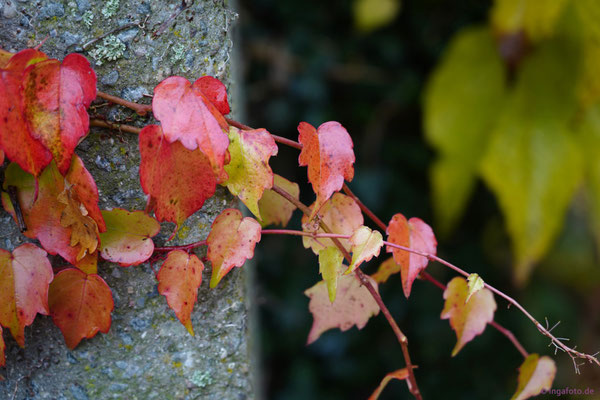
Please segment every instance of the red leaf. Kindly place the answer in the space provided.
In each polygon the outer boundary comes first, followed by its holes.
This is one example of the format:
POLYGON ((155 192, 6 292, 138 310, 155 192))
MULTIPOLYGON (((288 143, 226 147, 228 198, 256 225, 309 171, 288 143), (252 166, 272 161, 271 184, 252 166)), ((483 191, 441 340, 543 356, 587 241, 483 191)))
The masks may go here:
POLYGON ((77 198, 85 208, 88 214, 97 224, 99 232, 104 232, 106 229, 106 225, 98 205, 99 196, 96 184, 94 179, 90 173, 85 167, 82 160, 76 154, 72 159, 72 161, 66 176, 66 180, 73 186, 72 191, 76 194, 77 198))
POLYGON ((181 250, 170 251, 157 276, 158 282, 158 292, 166 297, 168 305, 173 309, 178 319, 186 328, 191 335, 194 335, 191 319, 191 314, 197 298, 198 289, 202 281, 202 273, 204 266, 197 256, 189 254, 181 250))
POLYGON ((211 76, 203 76, 196 81, 194 85, 198 86, 202 92, 213 104, 221 114, 225 115, 229 114, 230 110, 227 97, 227 90, 224 84, 219 80, 211 76))
POLYGON ((0 326, 0 367, 1 367, 5 366, 6 362, 5 357, 5 343, 3 337, 3 332, 1 324, 0 326))
POLYGON ((214 221, 212 225, 211 231, 207 238, 207 242, 208 246, 207 255, 208 260, 212 262, 212 273, 210 287, 214 288, 227 273, 234 267, 240 267, 244 264, 246 259, 251 259, 254 254, 254 247, 261 237, 261 228, 259 223, 255 220, 249 217, 243 218, 241 212, 235 209, 225 209, 214 221))
POLYGON ((493 321, 494 313, 496 309, 496 304, 492 292, 485 288, 475 292, 467 302, 469 291, 467 281, 461 277, 455 277, 449 283, 443 295, 445 301, 444 308, 441 314, 441 319, 450 319, 450 324, 452 328, 456 332, 457 342, 455 347, 452 352, 452 356, 456 355, 466 343, 470 342, 474 337, 482 333, 489 322, 493 321))
POLYGON ((111 290, 101 277, 95 274, 87 274, 75 268, 69 268, 58 273, 51 284, 48 298, 51 316, 54 322, 62 332, 68 347, 73 350, 83 338, 92 338, 99 332, 107 333, 111 324, 111 313, 114 307, 111 290))
MULTIPOLYGON (((408 222, 403 215, 399 213, 392 217, 387 229, 388 241, 392 243, 433 255, 436 255, 437 242, 431 228, 419 218, 411 218, 408 222)), ((420 272, 426 268, 428 261, 425 257, 399 249, 388 246, 387 252, 392 252, 394 260, 401 268, 401 274, 404 294, 408 299, 414 281, 420 272)))
POLYGON ((69 168, 72 154, 80 139, 87 134, 89 126, 89 119, 87 109, 96 96, 96 76, 88 61, 83 56, 76 54, 69 54, 61 63, 54 59, 45 60, 30 66, 25 70, 22 83, 23 89, 24 115, 33 138, 39 140, 52 154, 57 163, 60 172, 64 175, 69 168))
MULTIPOLYGON (((347 235, 352 235, 356 230, 362 226, 364 222, 364 218, 357 203, 352 198, 341 193, 335 193, 320 209, 319 214, 323 223, 325 223, 332 233, 347 235)), ((306 236, 302 237, 304 248, 312 248, 313 252, 318 255, 320 250, 335 245, 331 240, 322 238, 316 239, 306 236)), ((303 231, 314 232, 316 227, 312 225, 308 217, 303 214, 302 221, 303 231)), ((349 240, 345 239, 339 239, 340 243, 349 251, 351 246, 349 240)), ((316 233, 325 233, 319 226, 316 233)), ((311 207, 313 212, 317 206, 315 202, 311 207)))
POLYGON ((337 122, 332 121, 322 124, 316 131, 313 126, 305 122, 301 122, 298 127, 299 135, 299 141, 303 146, 299 158, 299 166, 308 166, 308 178, 317 197, 310 219, 314 216, 320 208, 334 193, 342 188, 344 180, 351 181, 354 175, 353 163, 355 159, 352 140, 344 127, 337 122))
MULTIPOLYGON (((304 292, 306 296, 310 298, 309 309, 313 316, 313 324, 306 343, 311 344, 319 338, 322 333, 330 329, 335 328, 345 331, 356 325, 358 329, 363 329, 370 317, 379 313, 379 307, 367 289, 358 281, 354 275, 341 275, 337 283, 337 295, 334 302, 330 302, 327 286, 323 280, 304 292)), ((377 284, 369 277, 374 288, 378 290, 377 284)))
POLYGON ((11 58, 5 70, 0 70, 0 147, 6 152, 6 157, 20 165, 22 169, 36 176, 51 162, 52 155, 42 144, 32 136, 24 112, 22 91, 21 87, 24 69, 31 63, 35 63, 47 58, 43 53, 30 49, 20 52, 11 58))
POLYGON ((158 220, 175 222, 179 226, 188 217, 201 208, 205 201, 214 194, 217 182, 207 157, 199 150, 192 151, 187 149, 179 142, 168 143, 159 125, 148 125, 139 133, 139 142, 141 158, 140 171, 141 184, 144 192, 150 196, 150 202, 155 204, 155 213, 158 220))
POLYGON ((158 234, 161 225, 153 218, 141 211, 136 211, 132 212, 121 209, 114 209, 110 211, 101 211, 107 224, 106 232, 100 234, 100 244, 101 256, 106 260, 119 263, 122 266, 126 266, 137 265, 147 260, 152 254, 154 250, 154 243, 151 238, 158 234))
POLYGON ((202 82, 198 80, 192 84, 184 77, 173 76, 164 80, 155 87, 152 105, 154 115, 161 123, 165 138, 170 143, 179 140, 187 150, 194 150, 198 148, 206 155, 215 174, 221 182, 227 178, 223 168, 227 161, 226 156, 229 140, 227 136, 229 126, 223 116, 202 91, 202 82))
POLYGON ((48 315, 48 288, 53 276, 52 268, 45 251, 32 244, 27 243, 18 247, 11 253, 0 248, 0 324, 10 329, 14 338, 20 346, 24 347, 24 327, 32 323, 37 313, 48 315))

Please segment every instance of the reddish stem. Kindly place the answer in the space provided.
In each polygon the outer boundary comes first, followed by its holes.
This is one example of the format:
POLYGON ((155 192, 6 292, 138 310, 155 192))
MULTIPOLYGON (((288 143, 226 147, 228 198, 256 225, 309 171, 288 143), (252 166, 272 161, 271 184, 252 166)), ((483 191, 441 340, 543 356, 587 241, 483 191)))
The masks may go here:
MULTIPOLYGON (((414 368, 416 368, 412 363, 408 349, 408 340, 397 324, 378 293, 369 280, 359 268, 354 271, 355 277, 365 286, 378 305, 384 316, 388 322, 401 346, 403 355, 409 375, 407 382, 409 390, 417 400, 422 400, 422 396, 419 390, 414 373, 414 368)), ((340 250, 348 262, 352 261, 349 253, 339 241, 339 238, 349 238, 349 235, 343 235, 331 234, 331 231, 326 224, 320 221, 321 228, 325 231, 328 236, 340 250)), ((311 212, 309 208, 278 186, 274 185, 272 190, 284 197, 302 211, 305 215, 309 216, 311 212)), ((279 230, 279 232, 289 234, 290 230, 279 230)))
POLYGON ((90 119, 90 126, 106 128, 135 134, 139 134, 142 129, 134 126, 116 123, 108 122, 103 120, 97 119, 90 119))
POLYGON ((152 112, 152 105, 146 105, 128 101, 119 97, 115 96, 103 92, 97 91, 97 97, 101 98, 108 101, 131 109, 135 111, 138 115, 143 116, 147 115, 150 112, 152 112))

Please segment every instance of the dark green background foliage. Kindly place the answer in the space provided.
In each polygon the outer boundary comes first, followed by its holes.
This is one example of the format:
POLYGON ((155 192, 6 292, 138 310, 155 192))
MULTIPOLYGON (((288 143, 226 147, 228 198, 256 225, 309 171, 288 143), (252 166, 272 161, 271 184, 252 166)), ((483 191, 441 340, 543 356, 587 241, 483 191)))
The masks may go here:
MULTIPOLYGON (((434 229, 428 170, 436 154, 425 142, 422 127, 422 99, 425 83, 454 33, 468 25, 486 23, 491 3, 477 0, 456 2, 428 0, 403 2, 399 16, 390 25, 365 35, 353 27, 351 4, 347 1, 254 0, 241 2, 242 58, 245 62, 248 125, 267 128, 272 133, 295 139, 297 122, 306 121, 316 125, 334 119, 345 125, 353 138, 357 160, 355 177, 350 186, 386 223, 396 211, 431 223, 434 229)), ((303 248, 300 239, 264 236, 259 251, 257 281, 266 398, 273 399, 366 399, 386 373, 404 367, 400 346, 381 315, 371 320, 364 330, 330 331, 309 347, 304 346, 312 320, 303 291, 319 280, 317 258, 303 248)), ((519 288, 512 285, 511 248, 496 199, 480 181, 458 226, 447 236, 438 238, 440 256, 474 273, 517 299, 541 321, 547 316, 551 324, 562 321, 555 334, 569 337, 582 350, 593 353, 600 350, 600 297, 597 256, 586 214, 576 196, 557 242, 533 273, 526 286, 519 288)), ((408 302, 402 293, 399 275, 381 286, 381 295, 409 339, 413 362, 418 365, 417 380, 426 399, 507 399, 516 389, 517 368, 523 359, 505 337, 490 327, 453 358, 449 357, 455 342, 455 334, 439 316, 443 305, 442 292, 428 282, 416 281, 408 302)), ((547 341, 523 315, 499 299, 496 320, 513 331, 530 353, 551 354, 547 341)), ((575 375, 570 358, 561 354, 556 357, 558 372, 554 387, 600 388, 600 370, 591 366, 582 367, 582 376, 575 375)), ((304 168, 297 168, 297 151, 280 146, 279 157, 272 162, 275 171, 302 185, 301 199, 307 204, 314 200, 304 168)), ((411 398, 403 382, 390 383, 381 399, 411 398)), ((442 266, 430 265, 427 271, 446 283, 453 275, 442 266)), ((365 271, 373 273, 378 263, 371 261, 365 271)), ((292 225, 299 228, 299 215, 294 216, 292 225)))

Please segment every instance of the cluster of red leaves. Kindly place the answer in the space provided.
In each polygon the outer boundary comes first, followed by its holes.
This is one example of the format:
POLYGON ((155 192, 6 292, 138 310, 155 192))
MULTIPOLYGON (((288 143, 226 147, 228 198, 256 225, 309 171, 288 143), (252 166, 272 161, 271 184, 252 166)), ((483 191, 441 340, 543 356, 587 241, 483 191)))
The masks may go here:
MULTIPOLYGON (((0 249, 0 367, 5 363, 2 327, 8 328, 19 345, 25 346, 24 330, 38 314, 50 315, 62 332, 69 348, 110 328, 113 305, 111 289, 97 273, 98 256, 126 267, 146 262, 155 251, 153 238, 160 230, 159 221, 170 221, 179 226, 214 194, 217 183, 227 187, 258 218, 243 217, 240 211, 226 208, 214 221, 206 242, 208 260, 213 268, 209 287, 214 288, 235 267, 240 267, 254 255, 254 248, 261 238, 261 226, 273 224, 287 225, 295 208, 274 190, 274 183, 297 200, 299 193, 298 185, 272 173, 268 160, 279 151, 272 136, 265 129, 243 130, 230 126, 224 115, 230 112, 225 85, 213 77, 203 77, 192 83, 181 77, 169 77, 155 87, 151 111, 161 124, 144 126, 139 135, 141 187, 148 196, 147 211, 99 210, 98 191, 93 178, 73 149, 88 132, 89 122, 86 110, 96 95, 96 76, 86 59, 73 53, 60 62, 32 48, 13 55, 0 50, 0 162, 6 156, 11 162, 5 170, 2 202, 5 209, 22 225, 26 237, 38 240, 42 248, 28 242, 11 252, 0 249), (59 255, 71 265, 54 274, 46 254, 59 255)), ((404 294, 408 298, 415 280, 428 264, 427 255, 435 255, 437 243, 431 227, 418 218, 407 219, 401 214, 394 215, 386 229, 387 243, 381 233, 366 226, 358 203, 351 197, 339 193, 345 181, 353 180, 355 159, 352 140, 344 127, 333 120, 316 128, 305 122, 299 124, 300 166, 306 166, 316 200, 302 220, 304 233, 303 244, 317 255, 323 280, 305 291, 314 320, 307 342, 312 343, 331 327, 346 330, 355 325, 360 329, 380 310, 374 296, 352 273, 362 264, 379 255, 384 243, 393 255, 370 277, 365 277, 374 291, 391 275, 400 272, 404 294), (323 237, 325 228, 337 238, 323 237), (406 252, 407 247, 421 254, 406 252)), ((169 250, 157 275, 158 289, 190 334, 194 334, 191 317, 205 265, 189 248, 169 250)), ((453 356, 492 321, 496 306, 492 293, 456 277, 444 292, 445 305, 440 317, 448 319, 458 338, 453 356)), ((519 383, 523 399, 548 385, 547 376, 554 374, 537 359, 529 359, 519 383)), ((389 379, 406 379, 410 375, 405 368, 389 374, 371 398, 376 399, 389 379)))

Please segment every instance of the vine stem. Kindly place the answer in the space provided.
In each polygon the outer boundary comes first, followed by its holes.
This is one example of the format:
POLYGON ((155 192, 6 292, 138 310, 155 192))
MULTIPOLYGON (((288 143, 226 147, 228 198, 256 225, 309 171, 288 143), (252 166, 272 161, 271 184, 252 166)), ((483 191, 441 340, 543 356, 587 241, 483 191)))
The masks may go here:
POLYGON ((152 112, 152 105, 146 105, 128 101, 119 97, 115 96, 99 91, 97 91, 97 97, 101 98, 108 101, 131 109, 135 111, 138 115, 143 116, 147 115, 150 112, 152 112))
MULTIPOLYGON (((556 349, 566 352, 572 359, 577 373, 579 370, 576 358, 584 359, 600 366, 600 361, 593 355, 580 352, 567 346, 558 338, 551 334, 550 329, 546 328, 540 323, 522 306, 514 299, 485 282, 484 286, 519 309, 536 327, 540 333, 549 338, 556 349)), ((111 102, 130 108, 142 116, 152 111, 151 105, 143 105, 132 102, 101 92, 97 92, 97 96, 111 102)), ((406 247, 389 243, 390 246, 422 256, 439 263, 455 271, 464 276, 469 277, 468 273, 456 266, 434 255, 422 252, 406 247)), ((348 186, 344 183, 343 188, 344 192, 355 200, 362 211, 378 225, 383 231, 387 231, 387 226, 361 202, 359 198, 352 193, 348 186)), ((122 124, 114 124, 92 118, 90 125, 95 126, 121 130, 121 131, 139 134, 140 128, 122 124)), ((415 397, 421 398, 413 373, 414 368, 407 357, 403 345, 403 351, 409 372, 409 388, 415 397)), ((306 210, 310 211, 307 207, 281 189, 274 186, 273 190, 294 204, 306 214, 306 210)), ((302 149, 302 145, 292 140, 271 134, 275 141, 297 149, 302 149)), ((253 128, 226 117, 228 124, 244 130, 252 130, 253 128)), ((336 238, 331 238, 346 255, 348 254, 336 238)), ((402 345, 402 337, 406 340, 405 336, 396 334, 402 345)), ((366 287, 372 286, 365 277, 366 287)), ((395 324, 392 318, 388 318, 393 322, 392 329, 395 324)), ((362 281, 358 274, 356 278, 362 281)), ((377 296, 381 300, 380 296, 374 291, 377 296)), ((360 270, 354 270, 360 274, 360 270)), ((508 331, 513 338, 512 332, 508 331)))
MULTIPOLYGON (((408 348, 408 340, 406 336, 399 327, 377 291, 366 276, 360 269, 356 269, 353 274, 369 292, 378 305, 400 344, 408 373, 407 386, 412 395, 418 400, 422 400, 422 396, 418 387, 414 373, 416 366, 412 364, 411 358, 408 348)), ((308 207, 281 188, 273 184, 272 190, 277 193, 300 209, 306 216, 310 216, 311 211, 308 207)), ((329 237, 340 250, 348 262, 352 261, 349 253, 342 245, 337 234, 332 234, 330 230, 324 222, 320 220, 319 224, 329 237)), ((344 235, 339 235, 347 238, 350 236, 344 235)), ((270 230, 272 234, 275 230, 270 230)), ((288 230, 278 230, 282 232, 288 230)))

